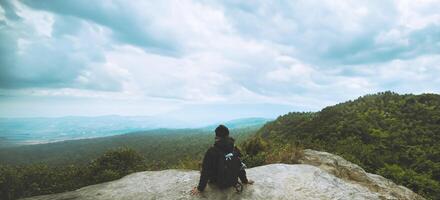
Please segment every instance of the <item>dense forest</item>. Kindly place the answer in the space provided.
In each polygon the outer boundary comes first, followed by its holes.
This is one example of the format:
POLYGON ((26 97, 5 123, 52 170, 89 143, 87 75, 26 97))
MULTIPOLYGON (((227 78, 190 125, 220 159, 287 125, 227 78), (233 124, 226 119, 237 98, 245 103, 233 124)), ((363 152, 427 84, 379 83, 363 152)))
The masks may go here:
MULTIPOLYGON (((60 166, 70 164, 87 164, 90 160, 99 156, 108 150, 114 149, 120 147, 126 147, 134 150, 138 152, 147 160, 156 164, 163 163, 162 165, 167 166, 175 164, 176 160, 180 160, 182 157, 198 155, 204 152, 207 147, 213 143, 214 139, 212 130, 204 129, 157 129, 114 136, 90 139, 72 140, 61 142, 33 145, 28 145, 1 149, 0 154, 0 164, 19 165, 35 163, 46 164, 52 166, 60 166)), ((242 141, 245 137, 252 133, 256 132, 261 125, 244 128, 232 129, 231 131, 233 135, 238 141, 242 141)))
MULTIPOLYGON (((171 168, 184 169, 198 169, 204 153, 214 142, 214 132, 207 129, 161 129, 101 138, 75 140, 69 141, 0 149, 0 199, 14 199, 22 197, 54 193, 77 189, 84 186, 114 180, 131 173, 138 171, 167 169, 171 168)), ((231 129, 231 136, 235 138, 238 143, 243 141, 258 130, 262 125, 258 125, 245 128, 231 129)))
POLYGON ((354 100, 327 107, 317 113, 289 113, 280 117, 274 121, 268 123, 260 129, 255 137, 247 141, 247 152, 252 155, 251 160, 253 165, 257 165, 267 163, 268 157, 273 151, 273 147, 288 145, 325 151, 339 155, 350 161, 359 165, 369 172, 381 175, 407 187, 427 198, 440 199, 440 95, 431 94, 413 95, 401 95, 390 92, 364 96, 354 100))

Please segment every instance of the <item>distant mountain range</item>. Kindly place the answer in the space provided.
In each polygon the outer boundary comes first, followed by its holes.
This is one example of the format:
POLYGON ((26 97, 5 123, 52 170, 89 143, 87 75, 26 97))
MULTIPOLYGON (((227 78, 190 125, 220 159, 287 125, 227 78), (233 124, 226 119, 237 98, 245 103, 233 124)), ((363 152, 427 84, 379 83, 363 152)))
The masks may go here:
POLYGON ((204 129, 214 130, 218 125, 218 124, 222 124, 224 125, 231 129, 248 127, 253 126, 261 126, 265 124, 265 123, 270 121, 273 119, 261 118, 240 118, 242 119, 237 119, 229 121, 224 122, 222 123, 222 122, 204 127, 204 129))
POLYGON ((186 125, 187 123, 165 118, 142 116, 123 116, 112 115, 108 116, 86 117, 73 116, 54 118, 0 118, 0 148, 21 145, 45 143, 68 140, 102 137, 122 134, 132 132, 146 130, 150 130, 162 128, 174 129, 179 128, 197 128, 213 130, 218 124, 222 123, 231 128, 239 128, 262 125, 271 119, 263 118, 243 118, 206 126, 202 125, 196 127, 193 125, 186 125))

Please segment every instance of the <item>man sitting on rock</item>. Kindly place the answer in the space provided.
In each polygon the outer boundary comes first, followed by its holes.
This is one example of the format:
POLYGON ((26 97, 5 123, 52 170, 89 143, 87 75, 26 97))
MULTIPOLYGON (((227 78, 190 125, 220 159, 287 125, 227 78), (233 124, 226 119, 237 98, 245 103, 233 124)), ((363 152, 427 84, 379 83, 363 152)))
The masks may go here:
MULTIPOLYGON (((234 139, 229 136, 229 131, 227 127, 223 125, 219 125, 215 130, 216 136, 214 145, 208 149, 204 157, 201 172, 200 180, 198 186, 193 188, 190 195, 196 195, 203 192, 208 182, 215 184, 221 188, 225 186, 227 187, 230 185, 218 183, 220 182, 225 183, 223 176, 227 176, 232 173, 233 175, 234 165, 235 165, 239 178, 243 184, 252 184, 255 182, 247 179, 245 169, 246 166, 240 161, 241 154, 238 148, 234 146, 234 139), (223 173, 219 167, 223 166, 224 168, 226 162, 229 162, 228 165, 230 171, 224 173, 227 175, 221 175, 220 180, 218 177, 219 173, 223 173)), ((237 176, 232 175, 232 179, 236 178, 233 186, 238 183, 237 176)))

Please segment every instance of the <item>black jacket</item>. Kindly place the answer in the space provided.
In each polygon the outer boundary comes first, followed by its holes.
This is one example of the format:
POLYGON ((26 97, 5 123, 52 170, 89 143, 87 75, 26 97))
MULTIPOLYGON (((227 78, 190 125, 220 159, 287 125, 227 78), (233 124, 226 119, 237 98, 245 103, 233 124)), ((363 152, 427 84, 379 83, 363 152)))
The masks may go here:
MULTIPOLYGON (((197 188, 199 191, 203 191, 207 185, 208 181, 215 183, 217 178, 217 164, 219 156, 222 156, 217 148, 226 153, 231 153, 235 150, 240 158, 241 155, 238 149, 234 147, 234 140, 231 138, 217 138, 216 136, 216 141, 214 146, 210 147, 205 154, 203 161, 201 172, 200 180, 197 188)), ((239 176, 241 180, 247 182, 246 176, 244 170, 239 176)))

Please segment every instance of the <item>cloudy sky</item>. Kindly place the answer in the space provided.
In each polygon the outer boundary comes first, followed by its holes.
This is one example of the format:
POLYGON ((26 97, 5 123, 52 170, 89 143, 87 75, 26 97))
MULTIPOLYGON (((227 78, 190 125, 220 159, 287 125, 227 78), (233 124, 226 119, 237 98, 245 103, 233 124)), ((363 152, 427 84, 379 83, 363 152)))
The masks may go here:
POLYGON ((366 94, 389 90, 401 93, 440 93, 440 1, 421 0, 371 1, 322 1, 318 0, 276 1, 180 1, 68 0, 58 1, 40 0, 0 0, 0 116, 7 117, 84 115, 88 116, 113 114, 124 115, 170 115, 194 119, 228 119, 253 116, 272 117, 291 111, 315 111, 329 105, 355 98, 366 94))

